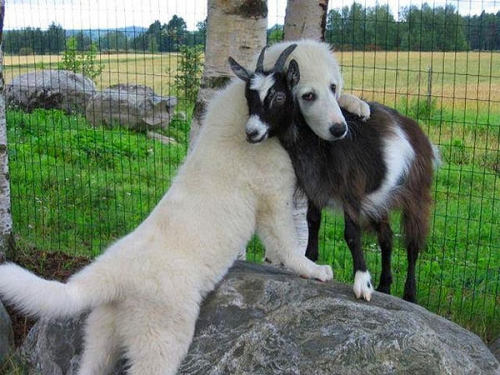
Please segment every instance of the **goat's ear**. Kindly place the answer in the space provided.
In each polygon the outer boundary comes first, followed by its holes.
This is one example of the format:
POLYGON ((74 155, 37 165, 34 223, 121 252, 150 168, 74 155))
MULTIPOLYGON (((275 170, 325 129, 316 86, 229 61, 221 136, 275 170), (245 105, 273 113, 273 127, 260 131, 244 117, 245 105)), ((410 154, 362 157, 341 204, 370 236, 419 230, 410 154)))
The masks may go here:
POLYGON ((292 59, 289 64, 288 70, 287 73, 287 82, 290 88, 292 88, 297 85, 300 80, 300 73, 298 63, 293 59, 292 59))
POLYGON ((249 81, 251 76, 247 70, 238 63, 231 57, 227 58, 231 68, 231 69, 237 77, 246 82, 248 82, 249 81))

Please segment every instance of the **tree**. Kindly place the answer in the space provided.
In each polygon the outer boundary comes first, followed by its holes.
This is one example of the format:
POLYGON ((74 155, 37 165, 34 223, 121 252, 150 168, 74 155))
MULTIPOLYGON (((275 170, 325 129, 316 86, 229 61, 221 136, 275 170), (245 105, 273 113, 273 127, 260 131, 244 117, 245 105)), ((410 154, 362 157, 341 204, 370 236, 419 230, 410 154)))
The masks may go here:
POLYGON ((341 14, 339 10, 331 9, 327 16, 326 30, 325 35, 325 40, 329 43, 333 45, 337 49, 341 49, 345 41, 345 36, 344 19, 341 14))
MULTIPOLYGON (((302 38, 312 38, 318 40, 325 40, 326 23, 326 19, 328 4, 328 0, 288 0, 286 14, 285 18, 284 35, 285 40, 294 40, 302 38)), ((307 246, 309 233, 308 228, 307 216, 308 202, 305 197, 297 197, 294 201, 294 207, 293 216, 296 228, 299 245, 304 254, 307 246)))
POLYGON ((179 47, 184 43, 184 39, 187 27, 187 26, 183 18, 174 15, 171 19, 166 26, 166 32, 168 37, 169 43, 170 41, 168 51, 179 51, 179 47))
POLYGON ((366 38, 365 43, 369 48, 367 49, 375 49, 392 50, 397 47, 397 25, 388 5, 377 5, 374 7, 366 9, 366 38))
POLYGON ((66 38, 64 29, 59 25, 52 23, 49 27, 45 34, 45 39, 46 41, 45 46, 47 51, 51 53, 56 54, 60 52, 65 49, 66 38))
POLYGON ((87 34, 82 31, 81 31, 74 35, 74 37, 76 41, 76 49, 79 51, 85 51, 89 49, 92 43, 91 37, 87 34))
POLYGON ((98 43, 101 50, 127 50, 127 41, 128 43, 127 37, 124 32, 118 31, 110 31, 105 34, 101 37, 99 37, 99 41, 98 43))
POLYGON ((253 56, 266 44, 267 6, 267 1, 263 0, 208 0, 207 32, 204 69, 200 88, 195 105, 191 127, 190 141, 192 145, 198 134, 201 124, 201 119, 205 111, 207 103, 217 89, 221 88, 229 81, 231 74, 227 59, 229 55, 245 66, 250 66, 253 56))
POLYGON ((0 254, 5 260, 5 255, 9 250, 13 249, 12 222, 11 213, 10 190, 9 179, 8 156, 7 147, 7 131, 5 109, 4 82, 3 71, 3 50, 1 46, 3 30, 3 24, 5 9, 5 0, 0 0, 0 92, 0 179, 0 254))
POLYGON ((345 42, 351 45, 351 48, 357 50, 365 50, 365 31, 366 19, 365 17, 366 13, 361 4, 354 2, 348 10, 344 8, 343 10, 344 24, 344 28, 345 42))
POLYGON ((285 17, 284 34, 285 40, 295 40, 301 38, 310 38, 323 41, 325 40, 326 13, 328 6, 328 0, 288 0, 285 17))

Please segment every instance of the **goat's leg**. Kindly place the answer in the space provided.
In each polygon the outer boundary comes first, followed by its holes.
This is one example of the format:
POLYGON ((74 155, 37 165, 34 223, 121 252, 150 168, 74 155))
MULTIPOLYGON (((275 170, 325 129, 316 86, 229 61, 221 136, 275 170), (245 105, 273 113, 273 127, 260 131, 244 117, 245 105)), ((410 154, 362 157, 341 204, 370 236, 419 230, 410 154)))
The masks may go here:
POLYGON ((313 202, 309 200, 308 203, 307 219, 308 227, 308 242, 306 252, 306 257, 311 260, 315 262, 318 260, 319 253, 318 246, 319 233, 321 221, 321 210, 315 206, 313 202))
POLYGON ((354 284, 353 289, 357 298, 362 298, 370 302, 373 291, 373 286, 371 280, 371 276, 367 269, 361 243, 361 230, 358 219, 359 216, 355 218, 345 212, 344 214, 345 220, 344 237, 352 255, 354 272, 354 284))
POLYGON ((379 285, 377 291, 384 292, 382 293, 390 294, 390 290, 392 282, 391 257, 393 242, 393 233, 390 226, 389 221, 387 216, 386 216, 379 220, 372 220, 371 223, 377 234, 378 242, 381 250, 382 268, 379 285))
POLYGON ((427 202, 422 199, 419 212, 412 210, 404 210, 402 216, 403 228, 405 236, 405 242, 407 250, 407 257, 408 261, 407 276, 405 284, 403 299, 416 304, 416 277, 415 272, 416 264, 420 250, 424 247, 425 242, 428 232, 428 220, 430 209, 430 198, 427 202))
POLYGON ((420 250, 425 246, 425 242, 429 231, 429 219, 432 201, 430 193, 430 180, 426 187, 425 182, 419 184, 418 188, 413 189, 414 193, 411 199, 407 199, 404 203, 402 215, 402 223, 407 251, 408 266, 403 298, 410 302, 416 303, 416 277, 415 272, 416 264, 420 250))
POLYGON ((265 209, 259 210, 257 217, 257 231, 261 240, 266 248, 266 253, 272 254, 277 258, 272 261, 281 263, 294 272, 304 277, 317 279, 321 281, 331 280, 334 276, 330 265, 318 265, 308 259, 300 251, 298 243, 296 230, 293 222, 291 196, 289 200, 281 196, 276 196, 271 201, 271 199, 264 203, 265 209))

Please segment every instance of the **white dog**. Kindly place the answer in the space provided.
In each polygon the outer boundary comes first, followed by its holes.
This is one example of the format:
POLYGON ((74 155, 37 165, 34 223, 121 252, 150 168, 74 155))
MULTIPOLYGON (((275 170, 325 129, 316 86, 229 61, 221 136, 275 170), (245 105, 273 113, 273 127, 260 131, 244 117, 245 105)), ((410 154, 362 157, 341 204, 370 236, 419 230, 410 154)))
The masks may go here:
MULTIPOLYGON (((201 300, 223 276, 256 229, 267 251, 267 256, 305 277, 326 281, 333 277, 330 266, 316 265, 299 253, 291 211, 295 177, 289 157, 275 138, 259 146, 249 145, 245 139, 245 125, 248 119, 248 109, 244 95, 245 85, 238 79, 214 97, 209 106, 198 140, 167 193, 148 217, 132 232, 109 247, 104 254, 64 283, 44 280, 13 264, 0 265, 0 296, 28 314, 46 317, 59 317, 77 314, 87 309, 91 310, 85 333, 85 345, 79 375, 105 374, 111 371, 120 352, 124 350, 130 364, 129 375, 170 375, 175 373, 191 342, 201 300)), ((324 50, 323 44, 313 43, 304 47, 324 50)))

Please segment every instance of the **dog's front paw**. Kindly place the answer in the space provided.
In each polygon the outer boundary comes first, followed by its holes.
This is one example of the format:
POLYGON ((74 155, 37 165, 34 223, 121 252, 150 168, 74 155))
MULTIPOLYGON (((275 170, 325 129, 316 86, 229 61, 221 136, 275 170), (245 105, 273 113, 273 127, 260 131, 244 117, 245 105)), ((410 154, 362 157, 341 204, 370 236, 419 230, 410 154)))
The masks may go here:
POLYGON ((342 94, 338 100, 340 107, 349 112, 360 117, 364 121, 368 120, 371 114, 370 107, 366 102, 359 98, 353 95, 347 94, 342 94))
POLYGON ((366 300, 366 301, 370 301, 374 290, 372 282, 370 273, 367 271, 357 271, 355 275, 353 290, 357 299, 362 298, 366 300))
POLYGON ((310 277, 323 282, 325 282, 333 279, 333 273, 332 268, 328 265, 316 265, 315 269, 310 277))
POLYGON ((367 121, 370 117, 371 113, 370 107, 365 101, 359 100, 359 108, 358 115, 363 121, 367 121))

